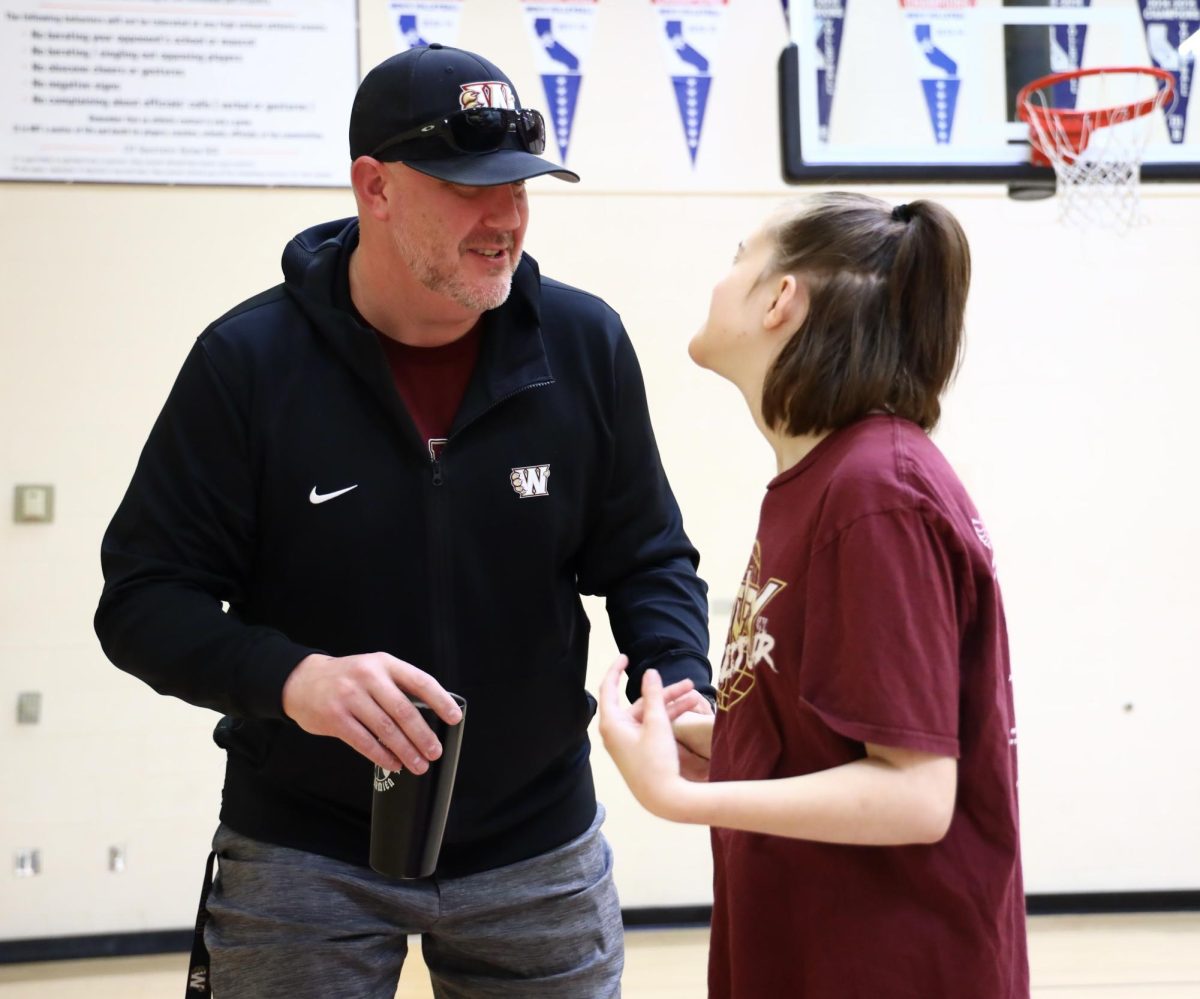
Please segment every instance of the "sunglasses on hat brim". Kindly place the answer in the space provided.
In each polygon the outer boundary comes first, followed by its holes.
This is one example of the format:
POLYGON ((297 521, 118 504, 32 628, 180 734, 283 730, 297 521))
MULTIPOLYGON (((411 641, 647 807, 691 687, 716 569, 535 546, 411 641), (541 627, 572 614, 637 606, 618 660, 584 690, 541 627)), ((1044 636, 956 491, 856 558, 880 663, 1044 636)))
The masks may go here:
POLYGON ((369 155, 377 158, 380 153, 407 142, 435 138, 457 153, 474 154, 491 152, 501 148, 507 138, 515 135, 527 152, 538 155, 545 151, 546 139, 544 119, 538 111, 530 109, 506 109, 485 107, 464 109, 426 123, 389 138, 374 149, 369 155))

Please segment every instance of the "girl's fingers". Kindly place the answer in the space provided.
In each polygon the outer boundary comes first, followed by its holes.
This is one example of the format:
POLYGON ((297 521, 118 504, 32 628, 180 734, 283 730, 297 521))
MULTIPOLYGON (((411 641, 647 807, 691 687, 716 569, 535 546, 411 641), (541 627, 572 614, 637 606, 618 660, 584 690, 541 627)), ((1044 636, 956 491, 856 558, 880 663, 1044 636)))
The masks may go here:
MULTIPOLYGON (((672 699, 669 695, 672 686, 664 689, 664 699, 670 719, 673 720, 681 715, 690 711, 705 714, 712 713, 708 708, 708 703, 703 695, 693 689, 689 689, 681 696, 672 699)), ((630 708, 630 716, 639 723, 643 721, 643 710, 644 700, 640 699, 630 708)), ((691 684, 690 680, 686 683, 691 684)))
POLYGON ((694 712, 703 712, 708 701, 698 691, 692 690, 672 701, 668 701, 666 706, 669 719, 673 721, 685 713, 694 712))
POLYGON ((620 702, 619 689, 622 678, 628 665, 628 658, 622 655, 613 662, 600 684, 597 697, 600 728, 603 735, 608 736, 621 717, 622 708, 620 702))
POLYGON ((642 686, 643 717, 647 724, 662 723, 669 723, 661 678, 657 670, 647 669, 643 675, 642 686))
POLYGON ((599 690, 599 700, 602 706, 612 709, 619 706, 619 686, 628 664, 627 656, 621 655, 613 662, 601 682, 599 690))

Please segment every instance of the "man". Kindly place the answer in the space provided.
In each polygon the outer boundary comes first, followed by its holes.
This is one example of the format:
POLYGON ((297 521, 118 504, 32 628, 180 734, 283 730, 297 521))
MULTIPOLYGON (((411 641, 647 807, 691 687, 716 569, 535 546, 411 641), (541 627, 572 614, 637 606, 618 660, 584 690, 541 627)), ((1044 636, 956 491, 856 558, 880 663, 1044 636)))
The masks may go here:
POLYGON ((546 140, 541 115, 521 107, 511 80, 481 56, 435 44, 396 55, 366 75, 350 116, 351 175, 359 217, 309 228, 285 248, 283 284, 240 305, 204 331, 185 362, 102 545, 105 586, 95 624, 108 657, 160 691, 225 713, 214 736, 229 754, 205 941, 212 953, 212 988, 219 997, 393 997, 409 933, 420 933, 438 997, 618 996, 622 958, 620 915, 590 773, 586 729, 596 703, 584 690, 588 625, 578 594, 605 594, 616 641, 634 664, 631 685, 653 665, 673 686, 678 711, 711 694, 705 592, 652 436, 637 360, 618 316, 596 297, 545 278, 522 252, 528 216, 524 180, 547 173, 574 182, 576 175, 540 157, 546 140), (410 701, 423 700, 450 724, 460 716, 447 690, 466 698, 469 715, 442 852, 433 878, 394 882, 367 868, 372 766, 423 773, 441 747, 410 701))

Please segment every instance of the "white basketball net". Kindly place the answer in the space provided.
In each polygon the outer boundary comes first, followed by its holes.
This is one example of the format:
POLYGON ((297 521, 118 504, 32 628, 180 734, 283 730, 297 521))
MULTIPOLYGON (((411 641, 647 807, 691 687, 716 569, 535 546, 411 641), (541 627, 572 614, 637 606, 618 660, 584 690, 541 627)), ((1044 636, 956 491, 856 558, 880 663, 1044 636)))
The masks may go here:
POLYGON ((1081 131, 1073 135, 1049 106, 1044 89, 1032 92, 1026 102, 1032 143, 1046 156, 1055 171, 1061 221, 1083 228, 1102 227, 1122 232, 1146 221, 1140 209, 1140 170, 1145 149, 1158 121, 1169 91, 1160 88, 1153 98, 1150 90, 1158 82, 1152 77, 1126 73, 1102 73, 1080 81, 1090 92, 1089 102, 1099 109, 1084 115, 1081 131), (1136 114, 1127 107, 1111 110, 1116 105, 1142 102, 1153 99, 1151 113, 1136 114), (1129 97, 1131 85, 1139 92, 1129 97))

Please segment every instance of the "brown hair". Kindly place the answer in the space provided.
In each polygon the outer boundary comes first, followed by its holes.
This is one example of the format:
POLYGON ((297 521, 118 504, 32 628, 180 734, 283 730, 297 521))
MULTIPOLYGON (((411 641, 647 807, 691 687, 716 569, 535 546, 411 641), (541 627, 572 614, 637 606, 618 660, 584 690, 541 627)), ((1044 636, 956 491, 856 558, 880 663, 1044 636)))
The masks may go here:
POLYGON ((830 193, 809 199, 800 211, 778 217, 766 227, 775 249, 766 277, 793 273, 809 293, 809 312, 768 371, 763 388, 762 413, 767 426, 797 435, 841 428, 875 410, 885 410, 932 430, 940 415, 939 396, 955 373, 961 352, 964 314, 970 278, 970 254, 965 234, 949 210, 927 199, 894 208, 881 200, 860 194, 830 193))

